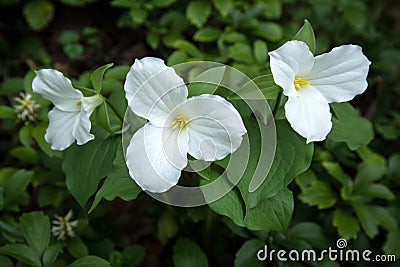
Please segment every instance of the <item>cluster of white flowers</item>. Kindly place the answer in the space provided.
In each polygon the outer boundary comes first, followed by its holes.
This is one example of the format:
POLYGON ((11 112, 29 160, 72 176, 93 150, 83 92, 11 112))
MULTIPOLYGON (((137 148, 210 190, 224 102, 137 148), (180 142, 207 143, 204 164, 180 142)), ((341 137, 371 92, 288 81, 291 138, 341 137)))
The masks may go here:
POLYGON ((36 121, 38 108, 42 107, 38 104, 32 99, 32 95, 28 93, 20 93, 20 97, 15 97, 14 99, 18 104, 14 105, 14 109, 16 113, 18 118, 26 124, 33 123, 36 121))
POLYGON ((76 228, 78 224, 78 220, 72 220, 73 218, 73 211, 69 210, 67 214, 63 217, 64 216, 55 215, 55 220, 52 221, 52 226, 51 231, 53 235, 54 236, 59 240, 64 240, 69 237, 74 237, 75 235, 74 228, 76 228))
MULTIPOLYGON (((221 159, 237 150, 242 141, 242 137, 247 131, 237 110, 227 101, 219 96, 206 94, 187 99, 188 91, 183 80, 175 73, 174 69, 165 65, 162 59, 147 57, 135 62, 128 73, 124 87, 129 108, 137 115, 149 121, 132 136, 126 152, 126 162, 131 176, 142 189, 152 192, 165 192, 178 183, 181 171, 188 163, 187 154, 201 160, 212 161, 221 159)), ((306 143, 324 140, 332 127, 329 103, 348 101, 367 89, 367 78, 370 62, 362 52, 359 46, 347 45, 334 48, 331 52, 314 57, 305 43, 300 41, 289 41, 277 50, 270 52, 270 65, 275 83, 283 88, 283 94, 289 98, 284 107, 287 119, 295 131, 307 139, 306 143)), ((48 114, 50 122, 45 137, 53 149, 62 150, 69 146, 76 140, 79 146, 95 138, 90 132, 91 124, 89 118, 94 109, 104 101, 101 96, 84 97, 81 92, 73 88, 70 81, 56 70, 46 69, 35 72, 37 75, 33 82, 33 90, 53 102, 54 107, 48 114)))

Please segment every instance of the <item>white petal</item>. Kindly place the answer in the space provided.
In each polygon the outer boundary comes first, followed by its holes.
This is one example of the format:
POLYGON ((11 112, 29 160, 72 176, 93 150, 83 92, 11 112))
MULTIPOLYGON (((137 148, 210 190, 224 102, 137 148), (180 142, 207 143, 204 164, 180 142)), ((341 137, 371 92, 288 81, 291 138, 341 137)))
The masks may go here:
POLYGON ((45 98, 51 101, 59 110, 72 112, 80 110, 80 101, 83 96, 81 92, 73 88, 70 80, 64 76, 61 72, 53 69, 43 69, 35 72, 36 76, 32 83, 32 87, 34 92, 40 94, 45 98))
POLYGON ((91 124, 89 117, 91 115, 88 113, 83 111, 79 113, 79 118, 78 116, 74 126, 73 135, 76 140, 78 145, 82 145, 94 139, 94 135, 90 134, 91 124))
POLYGON ((171 110, 187 99, 188 92, 183 80, 176 74, 174 69, 165 65, 163 60, 157 58, 147 57, 140 60, 135 60, 128 74, 124 87, 129 106, 133 112, 142 117, 150 120, 155 126, 161 126, 171 110))
POLYGON ((89 117, 95 109, 97 107, 103 103, 103 99, 98 95, 92 95, 94 96, 87 97, 83 97, 82 100, 82 106, 83 110, 89 114, 89 117))
POLYGON ((130 175, 143 190, 159 193, 167 191, 178 182, 182 170, 187 164, 188 138, 187 131, 179 131, 179 129, 172 130, 172 128, 159 128, 147 123, 134 134, 127 149, 126 160, 130 175))
POLYGON ((316 88, 325 98, 329 103, 334 102, 342 102, 351 100, 358 94, 364 93, 368 85, 366 80, 371 62, 367 58, 362 52, 361 47, 354 45, 343 45, 332 50, 331 52, 316 56, 314 65, 310 72, 306 77, 310 84, 316 88))
POLYGON ((298 94, 294 86, 294 82, 295 76, 303 77, 310 71, 313 66, 314 62, 314 57, 308 47, 304 42, 298 41, 292 40, 294 41, 289 41, 276 50, 269 52, 270 60, 270 66, 273 77, 276 84, 283 88, 283 94, 287 96, 297 96, 298 94))
POLYGON ((73 143, 75 139, 73 135, 73 132, 76 121, 79 118, 80 114, 79 112, 69 112, 61 111, 55 107, 48 113, 49 121, 49 125, 46 131, 45 140, 50 144, 53 150, 63 150, 68 147, 73 143))
POLYGON ((285 111, 287 119, 295 131, 307 139, 307 143, 315 141, 323 141, 332 128, 331 115, 329 105, 320 93, 316 89, 311 86, 301 88, 299 97, 290 97, 285 105, 285 111))
POLYGON ((184 127, 189 129, 189 149, 188 153, 197 159, 212 161, 221 159, 233 152, 239 147, 242 141, 242 136, 247 132, 239 113, 230 103, 220 96, 203 94, 205 95, 193 97, 189 99, 181 105, 186 115, 190 122, 184 127))

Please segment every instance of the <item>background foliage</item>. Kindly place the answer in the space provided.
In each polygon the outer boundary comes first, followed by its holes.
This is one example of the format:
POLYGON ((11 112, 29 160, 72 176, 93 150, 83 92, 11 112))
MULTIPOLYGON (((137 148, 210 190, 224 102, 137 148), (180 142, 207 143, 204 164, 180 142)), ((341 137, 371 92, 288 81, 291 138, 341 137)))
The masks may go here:
MULTIPOLYGON (((0 0, 0 150, 0 266, 155 266, 261 266, 254 253, 266 244, 273 249, 323 249, 334 245, 339 237, 347 239, 351 248, 372 250, 376 254, 394 254, 400 258, 400 179, 400 145, 397 141, 400 134, 400 84, 399 80, 400 6, 396 0, 261 0, 249 1, 227 0, 161 0, 141 1, 119 0, 108 1, 84 0, 0 0), (109 136, 118 129, 118 118, 107 103, 96 111, 93 131, 97 139, 83 147, 72 146, 64 152, 52 151, 43 138, 50 103, 36 94, 32 98, 40 105, 35 122, 26 123, 17 117, 13 106, 18 104, 15 99, 21 92, 32 93, 31 83, 35 69, 46 67, 56 68, 74 79, 75 86, 90 87, 103 92, 121 115, 125 111, 123 80, 134 59, 149 55, 164 58, 169 65, 192 60, 207 60, 226 63, 254 78, 273 108, 279 90, 272 88, 267 78, 258 77, 269 74, 268 53, 294 37, 305 20, 310 21, 316 34, 315 54, 326 52, 335 46, 351 43, 360 45, 372 63, 368 80, 369 89, 349 104, 332 104, 334 128, 325 142, 306 146, 304 140, 292 131, 282 116, 282 108, 277 109, 277 130, 280 137, 270 179, 280 190, 271 190, 271 184, 265 185, 253 194, 246 195, 246 179, 225 197, 209 206, 189 209, 169 207, 154 200, 140 191, 127 175, 118 135, 109 136), (63 216, 71 209, 78 223, 74 236, 60 241, 49 231, 56 214, 63 216), (94 69, 113 61, 115 66, 104 67, 91 76, 94 69), (103 83, 98 84, 96 76, 104 77, 103 83)), ((340 262, 308 263, 291 264, 295 266, 339 266, 340 262)), ((204 175, 212 179, 224 165, 220 162, 204 175)), ((242 114, 247 120, 246 126, 252 135, 252 116, 244 110, 242 114)), ((310 40, 305 29, 297 38, 310 40)), ((255 170, 250 167, 245 171, 250 173, 255 170)), ((251 146, 258 147, 257 140, 251 146)), ((283 265, 277 261, 273 265, 283 265)))

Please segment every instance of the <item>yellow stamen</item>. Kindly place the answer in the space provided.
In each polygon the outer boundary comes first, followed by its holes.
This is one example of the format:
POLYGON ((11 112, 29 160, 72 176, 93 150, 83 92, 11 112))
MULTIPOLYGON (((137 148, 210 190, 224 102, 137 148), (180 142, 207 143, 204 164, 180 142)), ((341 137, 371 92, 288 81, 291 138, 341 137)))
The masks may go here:
POLYGON ((81 106, 81 101, 77 101, 76 104, 77 106, 81 106))
POLYGON ((300 88, 302 87, 310 85, 310 82, 307 80, 303 78, 295 77, 294 82, 294 86, 296 90, 302 89, 300 88))
POLYGON ((182 115, 178 115, 175 120, 170 123, 173 125, 173 129, 175 129, 179 127, 183 128, 188 122, 188 118, 187 120, 186 116, 182 115))

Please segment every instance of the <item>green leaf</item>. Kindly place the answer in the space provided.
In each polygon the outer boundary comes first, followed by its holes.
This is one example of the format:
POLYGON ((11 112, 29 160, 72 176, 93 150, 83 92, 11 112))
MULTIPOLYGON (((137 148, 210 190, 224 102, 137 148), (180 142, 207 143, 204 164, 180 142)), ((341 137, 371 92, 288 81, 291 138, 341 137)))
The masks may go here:
POLYGON ((331 103, 330 105, 333 111, 334 115, 332 119, 332 129, 327 138, 328 138, 336 142, 346 142, 350 150, 355 150, 362 145, 366 145, 370 143, 374 136, 372 125, 370 121, 360 116, 357 111, 353 108, 351 104, 347 103, 331 103))
POLYGON ((400 258, 400 229, 395 229, 397 230, 390 231, 388 232, 385 244, 384 243, 383 249, 385 253, 386 254, 395 255, 397 259, 400 258))
POLYGON ((78 259, 68 266, 71 267, 109 267, 111 266, 108 261, 96 256, 88 256, 78 259))
POLYGON ((330 175, 340 182, 343 186, 341 189, 341 195, 342 199, 347 200, 349 200, 354 189, 354 186, 353 181, 349 175, 345 172, 344 172, 338 162, 332 162, 324 161, 326 162, 322 162, 322 165, 330 175))
MULTIPOLYGON (((250 156, 244 173, 238 184, 239 188, 247 207, 252 207, 265 198, 273 196, 283 189, 298 175, 308 169, 311 163, 313 152, 313 144, 306 144, 305 140, 293 131, 286 121, 280 120, 276 122, 276 131, 277 141, 274 158, 270 169, 262 184, 254 191, 250 190, 250 185, 254 174, 257 170, 258 162, 263 162, 263 165, 267 164, 267 160, 272 160, 269 153, 273 153, 273 148, 267 148, 268 151, 263 151, 263 158, 260 159, 261 139, 259 131, 258 124, 247 124, 246 126, 250 141, 250 156)), ((238 175, 244 171, 237 168, 243 168, 243 162, 232 162, 234 167, 227 169, 228 176, 233 182, 239 179, 238 175)), ((261 127, 261 131, 264 136, 273 136, 271 132, 271 127, 261 127)), ((240 147, 236 153, 243 153, 240 147)))
POLYGON ((185 52, 189 55, 196 58, 202 58, 202 54, 201 53, 193 44, 185 40, 176 40, 175 42, 174 40, 173 46, 175 49, 179 49, 185 52))
POLYGON ((175 267, 185 267, 189 266, 204 267, 208 267, 208 260, 206 255, 201 249, 195 242, 185 238, 181 238, 176 241, 173 247, 173 261, 175 267))
POLYGON ((257 27, 253 30, 253 34, 264 39, 275 42, 281 40, 283 36, 282 28, 279 24, 272 22, 262 22, 264 23, 259 23, 257 27))
POLYGON ((371 198, 379 198, 388 200, 392 200, 396 199, 396 198, 392 191, 386 186, 382 184, 362 184, 358 186, 355 186, 354 194, 356 195, 360 195, 364 197, 371 198))
POLYGON ((178 64, 187 62, 189 58, 186 52, 177 50, 170 54, 167 60, 167 65, 170 66, 176 65, 178 64))
POLYGON ((46 267, 52 267, 58 255, 62 248, 60 244, 56 244, 49 246, 46 250, 43 255, 43 266, 46 267))
POLYGON ((106 80, 107 79, 110 79, 125 80, 126 76, 130 69, 130 67, 126 65, 117 65, 110 69, 108 69, 104 76, 106 80))
POLYGON ((223 17, 226 17, 232 9, 233 7, 233 0, 212 0, 214 6, 223 17))
POLYGON ((47 26, 49 22, 53 16, 54 9, 54 5, 50 2, 46 0, 33 0, 24 5, 23 9, 23 13, 30 27, 34 30, 40 30, 47 26))
POLYGON ((66 175, 66 184, 68 189, 82 207, 85 208, 86 202, 96 190, 101 179, 108 175, 112 168, 112 162, 115 157, 116 148, 120 143, 120 139, 109 135, 104 130, 94 127, 93 126, 92 133, 96 136, 95 140, 88 143, 83 146, 74 145, 66 150, 62 167, 66 175))
POLYGON ((2 84, 1 82, 0 91, 0 95, 5 96, 10 95, 23 91, 24 86, 24 79, 19 77, 13 77, 6 79, 2 84))
POLYGON ((194 37, 193 35, 193 40, 200 42, 212 42, 216 40, 220 36, 221 32, 221 30, 217 28, 213 27, 204 27, 195 32, 194 37))
POLYGON ((263 1, 262 4, 264 6, 264 10, 263 14, 266 18, 273 19, 277 19, 281 17, 282 11, 282 5, 280 0, 269 0, 267 1, 263 1))
POLYGON ((7 257, 2 255, 0 255, 0 266, 5 267, 14 267, 14 265, 11 260, 7 257))
POLYGON ((84 52, 84 48, 81 44, 77 43, 70 43, 72 44, 68 44, 64 45, 63 50, 66 55, 70 58, 73 59, 77 57, 83 53, 84 52))
POLYGON ((80 38, 78 33, 76 31, 70 30, 64 30, 61 34, 59 38, 60 43, 64 45, 70 44, 78 42, 80 38))
POLYGON ((264 41, 260 40, 256 40, 253 45, 254 57, 258 64, 262 65, 263 66, 265 65, 268 57, 268 49, 267 45, 264 41))
POLYGON ((177 1, 175 0, 152 0, 151 3, 153 6, 163 8, 163 7, 167 7, 171 5, 177 1))
POLYGON ((21 229, 24 235, 27 242, 31 248, 35 249, 38 255, 41 257, 45 250, 48 246, 50 237, 50 221, 48 217, 41 211, 39 212, 33 212, 24 214, 20 217, 20 221, 21 229))
POLYGON ((306 18, 304 21, 304 24, 292 39, 293 40, 297 40, 302 41, 306 43, 310 50, 313 54, 315 53, 316 45, 315 37, 314 32, 312 26, 308 20, 306 18))
POLYGON ((38 164, 38 156, 35 150, 31 147, 17 146, 10 150, 9 154, 13 156, 16 158, 25 163, 34 165, 38 164))
POLYGON ((285 232, 289 226, 293 211, 294 207, 294 202, 292 193, 289 189, 284 189, 272 197, 264 199, 256 206, 252 208, 247 206, 247 209, 244 221, 247 228, 251 230, 277 231, 285 232))
POLYGON ((41 267, 42 265, 38 256, 35 250, 25 245, 21 244, 13 244, 9 245, 6 245, 2 247, 0 247, 0 254, 2 254, 7 255, 16 259, 22 262, 35 267, 41 267))
POLYGON ((262 93, 265 99, 276 99, 278 95, 282 90, 278 85, 276 85, 273 79, 272 74, 265 75, 259 76, 255 78, 241 87, 236 93, 229 96, 229 99, 254 99, 259 95, 258 88, 262 93), (254 84, 257 86, 255 88, 254 84))
POLYGON ((140 265, 140 264, 143 260, 145 256, 145 250, 143 246, 139 245, 132 245, 127 247, 122 251, 123 259, 124 257, 124 262, 129 262, 130 267, 135 267, 140 265))
POLYGON ((34 139, 37 143, 42 151, 50 157, 60 157, 64 154, 60 151, 52 150, 50 144, 45 141, 44 137, 46 130, 46 126, 42 125, 38 125, 40 126, 36 126, 31 129, 31 134, 34 139))
POLYGON ((120 145, 116 153, 116 157, 113 163, 113 167, 99 191, 96 194, 95 198, 91 207, 89 213, 93 211, 94 209, 99 203, 102 198, 104 198, 110 201, 117 197, 119 197, 126 201, 134 200, 142 190, 134 181, 130 176, 128 169, 126 165, 122 147, 120 145))
POLYGON ((333 226, 335 226, 338 230, 338 234, 343 238, 347 240, 351 239, 352 238, 357 238, 358 233, 360 230, 360 226, 358 220, 353 216, 347 212, 342 209, 336 209, 333 214, 333 226))
POLYGON ((68 251, 71 255, 72 256, 77 259, 88 256, 89 254, 87 246, 86 246, 80 238, 76 237, 75 238, 68 240, 66 247, 68 251))
POLYGON ((161 242, 161 243, 165 245, 166 243, 178 233, 178 226, 174 219, 174 218, 171 213, 167 211, 163 213, 163 215, 159 218, 158 223, 158 238, 161 242))
POLYGON ((33 171, 19 170, 9 177, 9 179, 3 184, 4 192, 4 206, 8 207, 8 209, 13 210, 18 210, 18 205, 27 205, 29 201, 29 195, 26 191, 26 189, 31 180, 33 176, 33 171))
POLYGON ((256 267, 261 266, 259 267, 265 266, 263 262, 257 259, 257 253, 260 249, 264 249, 265 243, 259 240, 255 239, 250 239, 245 242, 237 252, 235 256, 234 265, 234 267, 256 267))
POLYGON ((112 133, 111 124, 110 120, 108 104, 105 102, 104 102, 97 108, 96 113, 96 120, 97 124, 110 133, 112 133))
POLYGON ((360 203, 357 203, 353 202, 352 205, 355 212, 360 222, 362 227, 366 233, 368 237, 372 239, 378 234, 378 230, 379 220, 373 211, 373 207, 369 205, 365 205, 360 203))
POLYGON ((194 25, 199 28, 201 27, 207 22, 208 18, 211 14, 212 9, 210 4, 207 2, 202 1, 198 0, 194 0, 196 1, 191 1, 188 5, 186 11, 186 16, 190 22, 194 25))
POLYGON ((23 145, 28 147, 32 145, 33 142, 31 134, 31 126, 27 125, 26 125, 22 127, 19 132, 19 137, 20 141, 23 145))
POLYGON ((303 240, 310 244, 313 248, 325 248, 329 246, 329 242, 326 237, 325 237, 323 228, 318 224, 310 222, 302 222, 293 226, 288 232, 289 239, 292 240, 298 239, 303 240))
POLYGON ((331 188, 330 184, 324 181, 318 181, 315 174, 312 170, 308 170, 308 171, 296 177, 296 182, 300 187, 302 192, 298 196, 301 201, 311 206, 318 206, 319 209, 325 209, 334 206, 338 199, 337 195, 331 188))
POLYGON ((236 61, 246 63, 250 63, 248 64, 254 63, 253 51, 250 45, 246 43, 236 43, 228 48, 228 57, 236 61))
POLYGON ((114 63, 110 63, 108 64, 103 66, 96 69, 90 76, 90 80, 92 83, 93 87, 97 94, 99 94, 101 91, 102 87, 103 77, 106 71, 114 65, 114 63))
POLYGON ((371 152, 368 147, 362 146, 357 150, 357 154, 363 159, 363 162, 358 166, 358 170, 357 174, 355 178, 355 187, 366 183, 370 183, 381 179, 384 175, 386 171, 386 162, 385 158, 378 154, 371 152))
POLYGON ((0 105, 0 119, 16 119, 16 113, 13 108, 5 105, 0 105))

